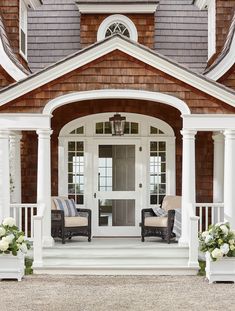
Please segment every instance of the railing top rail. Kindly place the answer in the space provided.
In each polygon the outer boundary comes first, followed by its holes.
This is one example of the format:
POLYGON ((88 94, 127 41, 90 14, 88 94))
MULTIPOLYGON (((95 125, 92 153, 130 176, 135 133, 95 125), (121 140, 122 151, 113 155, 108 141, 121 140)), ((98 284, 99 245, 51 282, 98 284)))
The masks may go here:
POLYGON ((224 207, 224 203, 195 203, 194 206, 199 207, 217 207, 221 208, 224 207))
POLYGON ((22 207, 27 208, 33 208, 38 207, 38 204, 36 203, 31 203, 33 204, 27 203, 14 203, 9 205, 11 206, 9 207, 16 208, 22 208, 20 207, 24 208, 22 207))

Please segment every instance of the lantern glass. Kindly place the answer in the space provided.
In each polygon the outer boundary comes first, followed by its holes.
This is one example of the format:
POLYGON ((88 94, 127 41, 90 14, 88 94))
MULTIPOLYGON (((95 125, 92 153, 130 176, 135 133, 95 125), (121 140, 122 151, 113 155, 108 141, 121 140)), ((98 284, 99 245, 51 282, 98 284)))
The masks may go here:
POLYGON ((124 131, 126 118, 121 116, 120 114, 115 114, 114 116, 109 119, 110 123, 111 123, 112 135, 115 136, 120 136, 124 135, 124 131))

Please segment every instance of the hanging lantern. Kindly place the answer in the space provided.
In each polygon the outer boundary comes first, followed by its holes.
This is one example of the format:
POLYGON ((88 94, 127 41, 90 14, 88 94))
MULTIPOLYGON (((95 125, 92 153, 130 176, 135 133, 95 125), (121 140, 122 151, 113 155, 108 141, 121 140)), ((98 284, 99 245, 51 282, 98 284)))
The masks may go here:
POLYGON ((122 117, 121 115, 117 113, 113 117, 109 118, 110 124, 111 124, 112 134, 114 136, 120 136, 124 135, 124 129, 125 125, 126 117, 122 117))

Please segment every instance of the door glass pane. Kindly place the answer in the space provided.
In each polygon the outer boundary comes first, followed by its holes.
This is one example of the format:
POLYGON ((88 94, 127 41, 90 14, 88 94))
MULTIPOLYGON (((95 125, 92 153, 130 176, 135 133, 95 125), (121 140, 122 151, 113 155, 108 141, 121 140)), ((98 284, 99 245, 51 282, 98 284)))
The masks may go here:
POLYGON ((99 200, 99 226, 113 227, 118 226, 135 226, 135 200, 114 200, 102 199, 104 200, 99 200))
POLYGON ((99 150, 98 187, 98 191, 135 191, 135 145, 100 145, 99 150))
POLYGON ((150 145, 150 199, 150 203, 151 205, 160 204, 162 200, 166 193, 166 142, 151 142, 150 145))

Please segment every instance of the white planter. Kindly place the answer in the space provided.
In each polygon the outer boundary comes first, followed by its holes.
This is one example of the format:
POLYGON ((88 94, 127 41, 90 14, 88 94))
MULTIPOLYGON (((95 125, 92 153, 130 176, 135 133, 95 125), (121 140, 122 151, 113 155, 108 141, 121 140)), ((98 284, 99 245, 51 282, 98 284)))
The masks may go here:
POLYGON ((0 254, 0 279, 17 279, 18 281, 22 281, 21 280, 24 275, 24 267, 25 269, 24 259, 25 255, 20 252, 19 251, 17 256, 13 256, 12 254, 0 254))
POLYGON ((206 276, 209 281, 210 284, 216 281, 231 281, 235 282, 235 257, 225 257, 216 261, 212 261, 212 260, 208 251, 206 254, 206 276))

